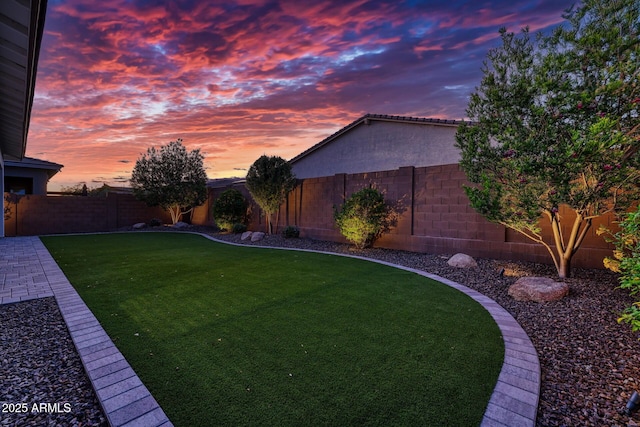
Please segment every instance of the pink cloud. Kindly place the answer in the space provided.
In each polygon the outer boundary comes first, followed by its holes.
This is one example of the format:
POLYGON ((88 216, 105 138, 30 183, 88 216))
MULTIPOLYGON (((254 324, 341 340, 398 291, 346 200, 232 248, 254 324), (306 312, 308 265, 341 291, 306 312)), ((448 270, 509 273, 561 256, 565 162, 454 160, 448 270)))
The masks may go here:
POLYGON ((140 154, 150 147, 183 137, 186 146, 206 151, 209 177, 237 175, 237 168, 246 168, 264 152, 290 158, 367 112, 460 119, 466 106, 464 92, 454 93, 445 87, 473 88, 478 80, 484 50, 496 39, 498 25, 529 23, 534 31, 558 22, 565 5, 546 2, 546 9, 534 8, 536 12, 517 12, 530 5, 530 0, 518 0, 493 8, 459 10, 448 4, 425 6, 367 0, 310 2, 245 0, 239 1, 147 2, 143 5, 133 1, 68 0, 62 3, 50 2, 40 62, 27 153, 66 165, 53 182, 91 181, 91 175, 114 179, 127 174, 140 154))

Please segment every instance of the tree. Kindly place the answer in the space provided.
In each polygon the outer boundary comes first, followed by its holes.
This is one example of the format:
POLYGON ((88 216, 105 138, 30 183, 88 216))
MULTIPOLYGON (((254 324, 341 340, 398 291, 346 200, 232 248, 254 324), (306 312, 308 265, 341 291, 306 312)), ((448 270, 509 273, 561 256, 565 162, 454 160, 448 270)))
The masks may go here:
POLYGON ((471 121, 460 126, 456 135, 457 145, 461 150, 461 166, 474 186, 465 189, 472 206, 489 220, 504 225, 543 245, 551 255, 560 277, 569 277, 571 260, 585 238, 594 218, 607 213, 624 211, 638 197, 640 128, 638 123, 640 100, 639 64, 640 60, 640 5, 634 0, 615 0, 607 2, 586 0, 581 8, 565 13, 568 25, 559 27, 549 36, 538 35, 539 46, 535 46, 525 28, 519 36, 500 29, 502 46, 490 51, 483 67, 483 79, 470 99, 466 112, 471 121), (541 216, 550 221, 554 241, 544 241, 539 224, 541 216), (560 205, 565 205, 576 214, 572 221, 566 221, 559 212, 560 205))
POLYGON ((181 216, 190 212, 193 207, 201 205, 207 198, 207 191, 206 186, 207 178, 203 164, 203 156, 198 149, 188 152, 182 144, 183 140, 179 139, 159 148, 151 147, 137 161, 132 173, 131 182, 136 198, 145 202, 150 206, 159 206, 169 211, 174 224, 180 220, 181 216))
POLYGON ((296 179, 291 169, 291 165, 286 161, 280 157, 263 155, 254 162, 249 169, 246 178, 246 186, 254 199, 264 211, 267 219, 267 230, 270 235, 272 231, 271 217, 273 213, 278 212, 281 205, 290 191, 292 191, 296 184, 296 179))

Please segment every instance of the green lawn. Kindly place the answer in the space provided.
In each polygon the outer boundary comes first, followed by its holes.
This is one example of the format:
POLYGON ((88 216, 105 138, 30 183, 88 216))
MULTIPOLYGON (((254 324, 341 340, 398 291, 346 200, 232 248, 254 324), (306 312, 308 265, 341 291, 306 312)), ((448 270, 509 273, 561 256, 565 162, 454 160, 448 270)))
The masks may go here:
POLYGON ((392 425, 466 426, 479 425, 502 365, 504 349, 500 331, 490 315, 471 298, 446 286, 415 274, 370 262, 336 256, 225 245, 195 235, 172 233, 130 233, 98 235, 46 237, 41 238, 86 303, 176 426, 307 426, 392 425))

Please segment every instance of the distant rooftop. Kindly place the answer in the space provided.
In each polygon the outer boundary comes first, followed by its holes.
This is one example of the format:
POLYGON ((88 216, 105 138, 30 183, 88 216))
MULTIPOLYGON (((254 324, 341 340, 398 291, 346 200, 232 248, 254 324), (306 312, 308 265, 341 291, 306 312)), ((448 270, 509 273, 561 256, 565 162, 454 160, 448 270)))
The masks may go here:
POLYGON ((238 183, 245 183, 245 177, 231 177, 229 178, 223 178, 209 179, 207 182, 207 187, 212 188, 223 188, 238 183))
POLYGON ((371 121, 400 122, 403 123, 424 124, 444 126, 457 126, 463 123, 462 121, 454 120, 431 118, 423 118, 406 116, 402 116, 375 114, 368 113, 334 133, 318 143, 294 157, 288 162, 293 163, 325 145, 362 123, 367 124, 371 121))

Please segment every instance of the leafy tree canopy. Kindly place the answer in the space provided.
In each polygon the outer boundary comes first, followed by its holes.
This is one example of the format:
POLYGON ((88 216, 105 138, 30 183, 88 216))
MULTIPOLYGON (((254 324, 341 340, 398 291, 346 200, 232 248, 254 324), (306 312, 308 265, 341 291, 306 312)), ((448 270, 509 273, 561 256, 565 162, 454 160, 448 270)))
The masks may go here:
POLYGON ((640 4, 635 0, 585 0, 581 7, 567 11, 564 16, 567 21, 548 36, 538 35, 536 43, 531 40, 528 28, 517 35, 500 29, 502 46, 490 51, 483 67, 483 79, 471 97, 466 111, 471 122, 460 126, 456 138, 462 155, 461 166, 474 186, 465 189, 473 207, 491 221, 505 225, 544 245, 551 255, 561 277, 570 276, 570 262, 589 230, 592 219, 609 212, 627 209, 632 201, 638 199, 640 128, 640 4), (549 220, 553 231, 553 242, 544 241, 539 225, 541 215, 549 220), (559 213, 560 205, 565 205, 575 213, 575 219, 565 220, 559 213))
POLYGON ((189 213, 193 207, 201 205, 207 199, 207 191, 206 186, 207 178, 203 163, 203 156, 198 149, 189 152, 182 144, 183 140, 179 139, 157 149, 151 146, 137 161, 132 173, 131 182, 136 197, 151 206, 158 206, 170 211, 173 223, 177 222, 183 214, 189 213))
POLYGON ((271 215, 279 210, 280 206, 284 201, 288 193, 294 189, 296 184, 296 179, 291 169, 291 165, 279 156, 269 156, 263 155, 254 162, 249 169, 246 178, 246 186, 249 191, 256 202, 266 213, 269 233, 271 233, 271 215))

